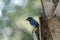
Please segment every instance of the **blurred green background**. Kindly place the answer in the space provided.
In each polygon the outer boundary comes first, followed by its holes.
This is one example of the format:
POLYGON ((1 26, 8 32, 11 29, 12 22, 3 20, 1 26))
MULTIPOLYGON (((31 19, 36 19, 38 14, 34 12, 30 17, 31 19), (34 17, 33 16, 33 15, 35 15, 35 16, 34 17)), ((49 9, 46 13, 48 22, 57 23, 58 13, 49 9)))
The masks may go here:
POLYGON ((41 1, 39 0, 0 0, 0 40, 33 40, 32 33, 33 28, 29 23, 29 22, 25 20, 25 19, 29 17, 33 17, 35 19, 39 22, 38 16, 39 18, 40 14, 41 12, 42 14, 42 10, 41 1))

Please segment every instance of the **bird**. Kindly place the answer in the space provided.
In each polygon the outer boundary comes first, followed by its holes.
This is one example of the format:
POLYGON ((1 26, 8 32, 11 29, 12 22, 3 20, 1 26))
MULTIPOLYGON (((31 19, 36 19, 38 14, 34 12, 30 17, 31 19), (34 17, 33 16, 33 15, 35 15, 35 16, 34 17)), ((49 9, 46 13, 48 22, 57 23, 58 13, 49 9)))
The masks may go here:
POLYGON ((32 17, 28 17, 26 20, 30 21, 29 22, 34 28, 33 30, 37 30, 35 28, 37 28, 38 30, 39 26, 39 23, 32 17))

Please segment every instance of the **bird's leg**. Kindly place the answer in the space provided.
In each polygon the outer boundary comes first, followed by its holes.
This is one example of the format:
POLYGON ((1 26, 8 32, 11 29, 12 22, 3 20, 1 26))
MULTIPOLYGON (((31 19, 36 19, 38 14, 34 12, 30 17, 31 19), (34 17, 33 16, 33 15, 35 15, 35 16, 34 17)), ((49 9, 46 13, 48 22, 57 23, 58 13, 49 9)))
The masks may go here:
POLYGON ((34 27, 32 33, 35 32, 35 28, 34 27))
POLYGON ((36 31, 37 29, 38 28, 34 28, 33 31, 36 31))

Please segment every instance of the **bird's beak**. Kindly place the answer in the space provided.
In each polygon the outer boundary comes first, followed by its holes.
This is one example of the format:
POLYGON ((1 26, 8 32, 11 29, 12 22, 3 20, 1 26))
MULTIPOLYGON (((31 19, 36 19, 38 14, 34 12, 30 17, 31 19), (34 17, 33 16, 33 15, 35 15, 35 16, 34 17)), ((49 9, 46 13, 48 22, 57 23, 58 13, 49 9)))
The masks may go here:
POLYGON ((26 20, 28 20, 27 18, 26 20))

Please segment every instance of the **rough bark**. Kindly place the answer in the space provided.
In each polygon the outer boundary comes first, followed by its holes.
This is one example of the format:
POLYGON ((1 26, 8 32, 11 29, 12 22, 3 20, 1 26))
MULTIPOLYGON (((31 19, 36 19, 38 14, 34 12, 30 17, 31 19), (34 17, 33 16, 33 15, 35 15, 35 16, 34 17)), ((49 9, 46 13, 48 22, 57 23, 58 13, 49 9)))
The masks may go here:
POLYGON ((60 1, 58 0, 56 1, 56 0, 52 0, 52 2, 51 1, 50 2, 46 0, 42 0, 43 7, 44 9, 43 9, 43 14, 42 14, 43 19, 40 21, 42 26, 41 26, 42 28, 41 29, 42 29, 42 38, 45 38, 41 40, 50 40, 51 39, 52 40, 51 38, 50 39, 48 39, 48 37, 46 37, 46 35, 48 36, 51 36, 52 35, 53 40, 60 40, 60 20, 59 19, 60 18, 60 1), (49 33, 45 34, 45 30, 51 30, 46 32, 51 32, 51 35, 49 33), (47 23, 48 26, 45 26, 45 25, 47 23), (52 2, 54 2, 52 3, 52 2), (47 28, 46 28, 47 27, 47 28), (49 34, 49 35, 48 35, 49 34))

